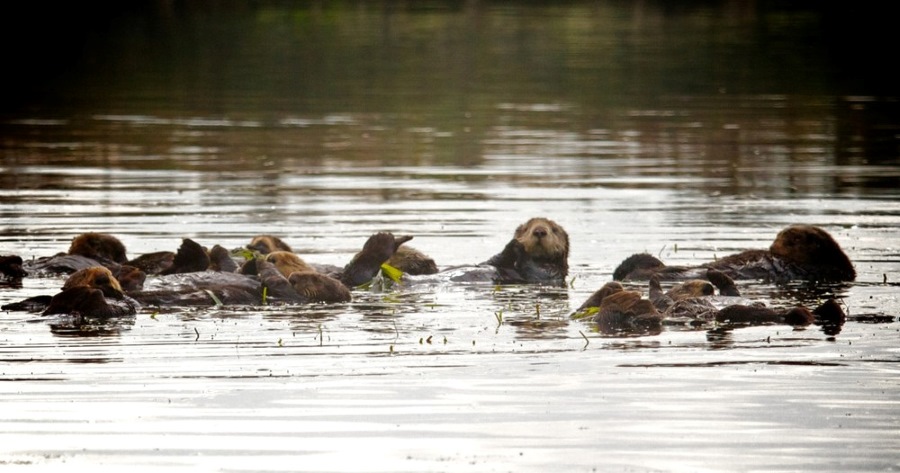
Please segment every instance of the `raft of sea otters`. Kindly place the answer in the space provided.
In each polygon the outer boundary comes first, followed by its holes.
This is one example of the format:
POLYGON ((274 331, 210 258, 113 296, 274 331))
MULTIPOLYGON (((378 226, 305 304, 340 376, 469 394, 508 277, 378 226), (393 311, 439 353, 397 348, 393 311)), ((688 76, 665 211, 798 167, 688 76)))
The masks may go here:
MULTIPOLYGON (((114 317, 135 314, 141 307, 326 303, 351 301, 353 290, 371 282, 382 271, 398 270, 406 280, 442 274, 447 282, 481 282, 565 286, 568 273, 569 236, 561 226, 547 218, 533 218, 519 226, 503 250, 481 264, 440 270, 432 258, 404 244, 413 238, 385 232, 374 233, 343 268, 306 262, 276 235, 257 235, 245 248, 231 251, 215 244, 210 250, 187 238, 176 252, 155 252, 128 259, 123 242, 108 233, 86 233, 75 237, 66 253, 24 261, 17 255, 0 256, 0 273, 9 284, 28 276, 68 275, 60 293, 50 296, 38 296, 2 306, 2 310, 99 317, 114 317)), ((741 296, 734 280, 761 279, 777 283, 794 281, 827 282, 854 281, 856 274, 851 262, 835 240, 825 230, 809 225, 792 225, 780 231, 769 249, 749 250, 696 266, 669 266, 647 253, 631 255, 614 270, 613 279, 590 296, 572 316, 591 319, 604 331, 659 327, 667 320, 706 322, 809 324, 819 321, 843 323, 845 313, 832 298, 813 310, 800 306, 782 310, 770 309, 759 303, 730 304, 718 309, 709 296, 741 296), (625 289, 620 281, 649 281, 648 299, 639 291, 625 289), (676 281, 665 293, 660 281, 676 281)))

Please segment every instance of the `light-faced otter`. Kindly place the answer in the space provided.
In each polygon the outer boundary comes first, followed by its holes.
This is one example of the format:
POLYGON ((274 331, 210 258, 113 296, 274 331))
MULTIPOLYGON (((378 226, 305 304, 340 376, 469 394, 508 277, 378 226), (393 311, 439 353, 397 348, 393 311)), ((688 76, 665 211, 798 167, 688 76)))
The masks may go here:
POLYGON ((723 258, 713 262, 694 267, 680 266, 668 266, 658 259, 646 253, 632 255, 622 262, 613 273, 613 280, 647 280, 654 274, 665 280, 695 278, 711 267, 734 279, 761 279, 781 283, 796 280, 827 282, 855 281, 856 273, 849 259, 834 239, 822 229, 811 225, 792 225, 780 231, 768 250, 749 250, 723 258))
POLYGON ((564 286, 568 271, 569 237, 563 228, 551 219, 537 217, 530 219, 517 228, 512 239, 501 252, 483 263, 495 267, 498 273, 494 281, 501 284, 531 283, 564 286))
POLYGON ((278 237, 271 235, 258 235, 251 240, 250 244, 247 245, 247 248, 258 253, 265 255, 275 251, 280 251, 293 252, 290 246, 286 244, 283 240, 278 237))
POLYGON ((53 296, 42 315, 65 314, 74 314, 92 317, 116 317, 134 315, 140 306, 136 301, 125 294, 120 284, 109 269, 101 266, 97 266, 77 271, 68 277, 61 292, 53 296))
POLYGON ((276 250, 265 255, 265 261, 272 263, 279 271, 283 276, 288 277, 294 272, 310 273, 315 273, 316 270, 293 252, 281 250, 276 250))

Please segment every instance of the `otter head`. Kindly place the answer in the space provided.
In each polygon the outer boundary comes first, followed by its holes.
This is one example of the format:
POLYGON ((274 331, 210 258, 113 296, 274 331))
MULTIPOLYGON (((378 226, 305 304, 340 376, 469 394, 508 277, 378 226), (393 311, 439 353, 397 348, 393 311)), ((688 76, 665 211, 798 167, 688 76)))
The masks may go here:
POLYGON ((704 280, 688 280, 670 289, 666 294, 674 301, 679 301, 694 298, 714 295, 715 292, 713 284, 704 280))
POLYGON ((536 260, 559 260, 566 261, 569 253, 569 239, 567 234, 561 226, 551 220, 544 218, 531 218, 516 229, 514 237, 521 245, 527 255, 536 260))
POLYGON ((78 287, 86 287, 100 290, 106 297, 121 298, 124 294, 121 285, 113 275, 110 270, 104 267, 96 266, 77 271, 71 274, 66 281, 63 287, 63 291, 78 287))
POLYGON ((811 277, 822 280, 835 281, 850 281, 855 280, 856 273, 849 259, 834 239, 823 229, 809 225, 792 225, 779 232, 769 250, 772 255, 794 264, 809 272, 811 277))
POLYGON ((329 276, 318 273, 303 273, 297 272, 290 275, 288 279, 290 283, 294 288, 297 293, 305 297, 308 302, 349 302, 351 299, 351 291, 338 280, 329 276))
POLYGON ((277 250, 266 254, 265 261, 272 263, 285 278, 289 277, 292 273, 299 272, 314 272, 316 271, 298 256, 290 251, 277 250))
POLYGON ((78 255, 97 260, 102 262, 107 261, 123 264, 127 262, 126 251, 125 247, 117 237, 107 234, 90 232, 82 234, 74 238, 70 246, 68 253, 72 255, 78 255))
POLYGON ((283 251, 292 252, 292 249, 278 237, 271 235, 260 235, 253 238, 247 246, 248 249, 256 251, 262 254, 267 254, 276 251, 283 251))
POLYGON ((614 281, 605 284, 591 295, 579 308, 577 312, 593 307, 599 308, 606 297, 626 290, 621 283, 614 281))

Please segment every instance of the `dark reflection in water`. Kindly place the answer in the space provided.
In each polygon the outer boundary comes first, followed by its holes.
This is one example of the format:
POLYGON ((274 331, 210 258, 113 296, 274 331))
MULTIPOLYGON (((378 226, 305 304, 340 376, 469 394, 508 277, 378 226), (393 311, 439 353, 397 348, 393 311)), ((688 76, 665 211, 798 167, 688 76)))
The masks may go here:
MULTIPOLYGON (((478 1, 459 3, 432 2, 424 9, 413 4, 369 3, 284 5, 187 2, 162 9, 157 3, 114 10, 98 33, 84 33, 84 47, 70 69, 35 82, 40 94, 16 95, 24 107, 3 115, 4 160, 7 165, 65 164, 220 171, 202 178, 209 189, 226 184, 222 171, 252 175, 259 195, 284 195, 283 174, 332 166, 452 165, 461 167, 484 166, 516 149, 573 160, 566 165, 591 186, 598 169, 648 180, 677 176, 692 179, 674 185, 728 193, 894 194, 897 177, 899 105, 885 73, 857 60, 860 51, 847 46, 883 36, 879 16, 843 18, 830 7, 793 8, 735 2, 693 4, 672 9, 665 2, 535 4, 511 6, 478 1)), ((12 169, 4 174, 2 188, 30 188, 55 184, 12 169)), ((516 176, 492 175, 493 180, 516 180, 516 176)), ((475 182, 487 176, 469 175, 475 182)))

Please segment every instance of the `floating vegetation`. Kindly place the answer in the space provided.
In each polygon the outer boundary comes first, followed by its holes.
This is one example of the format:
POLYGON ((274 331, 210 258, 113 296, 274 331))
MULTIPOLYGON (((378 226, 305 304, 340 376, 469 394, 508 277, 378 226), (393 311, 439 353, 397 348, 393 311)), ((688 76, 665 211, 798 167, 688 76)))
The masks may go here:
POLYGON ((381 266, 381 273, 395 283, 400 284, 404 273, 400 270, 384 262, 381 266))
POLYGON ((569 317, 574 320, 579 320, 595 316, 599 311, 599 307, 588 307, 582 310, 577 311, 569 317))

